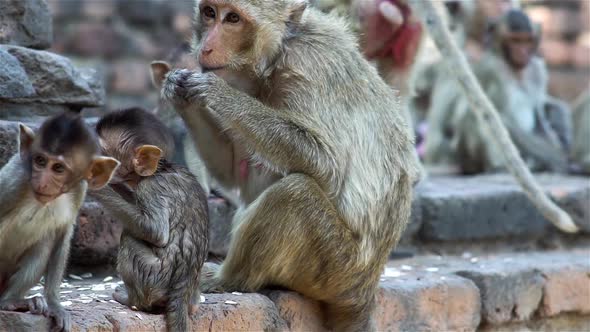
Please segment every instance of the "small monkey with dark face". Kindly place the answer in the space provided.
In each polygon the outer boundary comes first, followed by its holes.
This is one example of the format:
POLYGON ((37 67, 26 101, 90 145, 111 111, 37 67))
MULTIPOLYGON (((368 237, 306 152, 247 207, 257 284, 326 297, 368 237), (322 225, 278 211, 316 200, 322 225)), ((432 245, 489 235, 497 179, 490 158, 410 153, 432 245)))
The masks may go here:
POLYGON ((252 159, 280 176, 266 185, 255 198, 236 214, 228 256, 215 274, 203 274, 202 288, 207 289, 254 291, 273 285, 289 288, 322 302, 327 326, 336 331, 366 331, 375 329, 371 317, 375 304, 375 294, 384 265, 407 223, 410 213, 413 186, 419 173, 410 130, 400 114, 401 110, 391 89, 361 54, 355 39, 343 21, 307 6, 307 1, 291 0, 198 0, 194 48, 204 73, 181 70, 170 71, 163 86, 163 96, 172 103, 192 131, 198 125, 210 125, 211 136, 195 143, 216 145, 224 154, 201 155, 209 169, 233 151, 226 146, 239 142, 252 159))
MULTIPOLYGON (((536 55, 539 39, 539 32, 526 14, 518 10, 510 10, 494 26, 492 37, 494 44, 492 48, 486 52, 480 61, 473 64, 473 70, 485 92, 499 112, 502 119, 521 155, 533 171, 565 171, 567 167, 567 149, 572 132, 562 133, 558 128, 567 128, 571 125, 553 126, 546 111, 547 95, 547 73, 544 61, 536 55)), ((475 114, 470 111, 468 101, 462 100, 451 115, 455 118, 455 145, 457 157, 463 171, 467 173, 501 170, 505 165, 498 146, 492 143, 475 114)), ((559 123, 568 123, 567 114, 563 114, 559 123)))
POLYGON ((112 296, 119 302, 128 306, 134 306, 144 311, 166 311, 168 331, 189 331, 189 312, 196 312, 199 301, 198 283, 200 270, 207 255, 208 241, 208 220, 207 199, 197 180, 186 168, 169 163, 166 159, 173 153, 173 138, 165 126, 155 115, 136 107, 104 115, 95 126, 103 152, 120 160, 121 165, 108 187, 96 193, 95 197, 116 217, 122 221, 124 227, 117 262, 117 270, 125 284, 125 289, 119 288, 112 296))
POLYGON ((60 304, 59 290, 68 257, 70 242, 78 212, 84 199, 87 188, 98 189, 107 183, 119 163, 111 158, 97 156, 98 145, 95 137, 78 115, 65 113, 44 121, 37 134, 21 123, 19 138, 19 151, 0 171, 0 310, 27 311, 53 318, 57 330, 69 331, 71 327, 69 315, 60 304), (39 297, 24 299, 26 292, 41 280, 45 275, 45 299, 39 297))

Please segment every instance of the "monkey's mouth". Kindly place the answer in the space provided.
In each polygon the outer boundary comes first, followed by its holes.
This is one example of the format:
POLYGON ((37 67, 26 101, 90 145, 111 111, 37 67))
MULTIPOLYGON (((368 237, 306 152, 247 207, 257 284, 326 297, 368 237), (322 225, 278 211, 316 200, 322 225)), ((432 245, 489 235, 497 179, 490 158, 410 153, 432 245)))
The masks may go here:
POLYGON ((224 69, 228 66, 218 66, 214 67, 206 66, 202 66, 202 72, 204 73, 211 72, 224 69))
POLYGON ((57 196, 58 195, 50 195, 39 193, 35 191, 34 192, 34 196, 37 201, 43 204, 46 204, 54 200, 57 196))

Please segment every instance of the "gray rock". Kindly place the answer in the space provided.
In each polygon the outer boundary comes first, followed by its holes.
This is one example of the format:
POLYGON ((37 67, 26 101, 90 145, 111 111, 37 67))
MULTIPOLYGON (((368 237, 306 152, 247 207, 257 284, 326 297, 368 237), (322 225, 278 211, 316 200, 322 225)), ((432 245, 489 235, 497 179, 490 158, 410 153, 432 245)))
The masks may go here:
POLYGON ((543 293, 543 288, 544 280, 539 270, 530 268, 514 269, 506 268, 498 270, 493 270, 479 269, 458 271, 457 275, 470 279, 476 284, 480 291, 482 304, 482 321, 492 324, 500 324, 512 321, 521 321, 528 320, 534 314, 540 303, 543 293))
POLYGON ((116 220, 107 213, 102 205, 96 202, 89 202, 85 202, 80 211, 71 245, 70 262, 75 265, 82 266, 95 266, 113 264, 116 260, 122 229, 121 223, 116 220))
POLYGON ((423 217, 423 225, 420 235, 423 241, 446 241, 484 239, 525 236, 530 237, 543 235, 548 224, 522 191, 514 184, 500 184, 487 181, 485 177, 464 177, 462 178, 431 178, 420 186, 420 195, 423 217))
POLYGON ((34 95, 23 98, 15 98, 8 100, 14 103, 39 103, 65 105, 78 108, 100 106, 104 104, 104 94, 101 83, 96 80, 98 76, 93 74, 86 70, 82 71, 76 69, 68 59, 62 56, 52 53, 44 51, 37 51, 21 47, 2 45, 0 49, 5 51, 13 56, 19 61, 21 66, 27 74, 30 82, 34 88, 36 93, 34 95))
POLYGON ((0 68, 3 68, 0 71, 0 98, 24 98, 33 95, 35 91, 32 85, 29 81, 26 73, 20 65, 17 59, 5 51, 0 50, 0 68))
POLYGON ((0 44, 4 44, 17 45, 39 49, 45 49, 50 47, 52 40, 52 19, 46 1, 42 0, 2 0, 0 3, 0 44))
POLYGON ((71 109, 67 106, 35 103, 29 104, 21 104, 6 102, 0 102, 0 120, 17 121, 40 122, 44 117, 58 114, 71 109))
POLYGON ((17 149, 17 144, 18 126, 16 122, 4 121, 0 120, 0 168, 4 166, 12 156, 16 153, 17 149))

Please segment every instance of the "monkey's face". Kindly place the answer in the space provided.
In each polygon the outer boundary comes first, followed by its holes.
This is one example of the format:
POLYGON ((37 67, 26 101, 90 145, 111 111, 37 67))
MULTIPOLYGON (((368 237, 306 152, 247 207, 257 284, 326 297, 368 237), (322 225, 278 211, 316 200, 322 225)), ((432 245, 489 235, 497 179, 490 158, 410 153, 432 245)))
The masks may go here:
POLYGON ((504 38, 502 46, 505 59, 507 60, 511 67, 517 70, 523 70, 529 63, 536 50, 536 40, 532 34, 520 32, 521 33, 510 33, 504 38))
POLYGON ((199 9, 199 17, 197 18, 200 22, 197 33, 200 37, 200 43, 197 49, 197 55, 200 65, 204 72, 209 71, 222 72, 228 70, 238 70, 247 63, 248 51, 252 48, 254 31, 251 19, 245 11, 235 6, 219 1, 208 0, 200 2, 199 9))
POLYGON ((81 180, 82 176, 81 172, 75 172, 80 168, 86 169, 89 165, 75 165, 75 159, 68 156, 60 155, 54 155, 38 150, 33 150, 31 154, 31 185, 35 198, 41 203, 46 204, 54 200, 62 194, 68 192, 74 184, 81 180))

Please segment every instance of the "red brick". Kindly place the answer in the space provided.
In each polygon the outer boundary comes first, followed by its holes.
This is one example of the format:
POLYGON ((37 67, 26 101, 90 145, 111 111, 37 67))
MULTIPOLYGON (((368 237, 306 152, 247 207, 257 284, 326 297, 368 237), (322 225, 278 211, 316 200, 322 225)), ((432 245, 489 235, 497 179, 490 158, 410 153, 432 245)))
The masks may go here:
POLYGON ((543 290, 543 297, 540 309, 541 316, 555 316, 562 313, 567 313, 590 314, 590 268, 587 266, 573 266, 559 269, 554 268, 543 272, 545 279, 545 284, 543 290))
POLYGON ((480 312, 481 304, 479 291, 473 282, 458 276, 433 274, 414 274, 397 278, 387 278, 382 282, 377 298, 377 308, 374 315, 378 331, 474 331, 480 323, 480 312))
POLYGON ((578 44, 579 45, 574 45, 572 48, 572 61, 574 65, 578 68, 590 68, 590 45, 578 44))
POLYGON ((548 65, 553 66, 561 66, 568 65, 572 63, 572 45, 566 42, 556 39, 543 39, 540 46, 540 51, 548 65))
POLYGON ((566 8, 554 8, 535 6, 526 10, 533 21, 542 25, 542 34, 551 37, 564 37, 562 36, 578 33, 582 28, 582 23, 580 15, 576 11, 572 11, 566 8))
POLYGON ((128 60, 121 60, 121 61, 114 63, 111 69, 111 80, 110 91, 115 93, 124 94, 143 94, 150 90, 151 84, 151 80, 149 76, 149 66, 148 62, 128 60))

